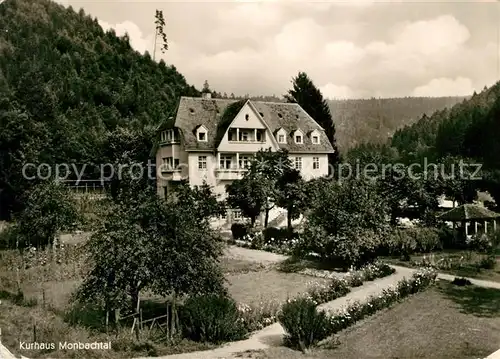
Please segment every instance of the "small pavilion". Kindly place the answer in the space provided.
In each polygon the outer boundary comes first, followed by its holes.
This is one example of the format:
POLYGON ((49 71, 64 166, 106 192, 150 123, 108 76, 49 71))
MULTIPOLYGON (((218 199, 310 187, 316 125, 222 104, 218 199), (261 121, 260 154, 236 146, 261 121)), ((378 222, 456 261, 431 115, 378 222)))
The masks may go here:
POLYGON ((467 238, 473 235, 485 233, 496 230, 498 218, 500 218, 500 214, 492 211, 481 205, 475 204, 465 204, 454 208, 438 216, 438 218, 446 222, 453 222, 453 228, 458 230, 463 237, 467 238))

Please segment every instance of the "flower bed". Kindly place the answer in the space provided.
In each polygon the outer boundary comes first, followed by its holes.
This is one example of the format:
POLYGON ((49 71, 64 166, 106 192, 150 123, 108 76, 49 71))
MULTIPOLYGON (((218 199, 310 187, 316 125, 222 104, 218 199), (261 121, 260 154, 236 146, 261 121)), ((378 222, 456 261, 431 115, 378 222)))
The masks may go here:
POLYGON ((435 282, 437 275, 437 271, 429 268, 418 270, 410 279, 403 278, 394 288, 384 289, 380 295, 369 297, 365 303, 355 302, 344 310, 333 315, 329 315, 323 311, 311 310, 316 307, 317 303, 313 298, 303 297, 289 301, 283 308, 278 317, 287 334, 286 342, 288 346, 295 348, 305 349, 334 334, 352 325, 358 321, 382 309, 386 308, 410 295, 423 290, 435 282))
MULTIPOLYGON (((326 284, 318 284, 314 285, 304 294, 297 296, 297 298, 304 298, 312 302, 315 306, 324 303, 331 301, 346 295, 351 291, 351 287, 359 286, 356 281, 361 279, 361 284, 365 281, 371 281, 377 278, 382 278, 395 273, 394 269, 383 263, 377 262, 366 266, 359 270, 350 272, 342 279, 337 276, 327 277, 332 280, 326 284)), ((257 306, 251 306, 244 304, 239 304, 238 308, 240 312, 240 321, 242 321, 249 332, 261 329, 276 322, 279 314, 284 305, 291 302, 291 299, 284 303, 275 302, 267 303, 261 303, 257 306)))

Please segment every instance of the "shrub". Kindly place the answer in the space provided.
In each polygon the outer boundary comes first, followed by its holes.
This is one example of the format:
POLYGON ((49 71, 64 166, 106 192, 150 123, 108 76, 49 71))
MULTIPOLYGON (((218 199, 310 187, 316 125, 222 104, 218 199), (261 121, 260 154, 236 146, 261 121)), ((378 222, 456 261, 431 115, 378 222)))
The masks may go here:
POLYGON ((278 267, 280 271, 287 273, 296 273, 301 271, 305 269, 306 267, 305 263, 299 259, 292 256, 279 263, 278 267))
POLYGON ((377 263, 370 264, 366 266, 360 270, 364 280, 367 281, 371 281, 378 278, 382 278, 392 274, 396 271, 395 270, 387 264, 379 262, 375 262, 377 263))
POLYGON ((196 341, 209 342, 217 344, 222 342, 242 339, 245 335, 246 331, 243 324, 235 301, 225 296, 215 295, 206 295, 204 296, 191 297, 187 299, 180 312, 181 324, 183 327, 185 336, 190 339, 196 341))
POLYGON ((380 310, 388 307, 395 302, 404 298, 409 295, 425 289, 435 281, 437 274, 434 270, 428 269, 423 269, 418 271, 409 279, 405 278, 399 282, 395 288, 384 289, 381 295, 369 297, 365 303, 355 302, 346 309, 331 317, 330 320, 331 335, 349 327, 358 321, 380 310))
POLYGON ((456 276, 452 282, 452 284, 456 285, 461 286, 471 285, 472 284, 469 279, 463 278, 458 278, 456 276))
POLYGON ((483 258, 476 263, 476 267, 479 269, 494 269, 496 265, 496 256, 494 255, 488 255, 488 256, 483 258))
POLYGON ((409 279, 405 278, 399 282, 395 288, 384 289, 380 295, 369 297, 365 303, 355 302, 333 316, 329 316, 322 312, 318 312, 316 309, 317 302, 310 298, 303 298, 297 299, 285 305, 279 319, 287 334, 287 339, 286 344, 292 347, 299 347, 303 349, 315 344, 324 339, 348 327, 370 315, 380 310, 388 307, 394 303, 410 295, 421 291, 435 282, 437 276, 437 272, 431 269, 421 269, 413 274, 409 279))
POLYGON ((442 247, 439 230, 435 228, 419 227, 411 227, 407 228, 397 228, 392 231, 384 243, 383 250, 384 254, 388 254, 394 256, 400 256, 402 260, 409 261, 411 254, 417 253, 427 253, 436 250, 442 249, 442 247))
POLYGON ((493 253, 498 246, 500 242, 500 231, 491 232, 486 234, 478 234, 473 236, 469 239, 466 240, 466 244, 469 249, 474 250, 481 253, 493 253))
POLYGON ((309 290, 308 293, 312 300, 318 303, 324 303, 346 295, 350 290, 348 283, 345 279, 333 278, 329 281, 331 282, 324 286, 314 287, 309 290))
POLYGON ((288 233, 286 228, 268 227, 266 228, 265 228, 263 232, 266 244, 267 243, 282 244, 284 241, 285 243, 288 238, 288 233))
POLYGON ((233 239, 242 239, 247 235, 248 235, 248 226, 242 223, 233 223, 231 227, 231 231, 232 233, 233 239))
POLYGON ((17 248, 16 247, 16 246, 18 235, 18 231, 16 226, 14 225, 9 225, 2 229, 0 231, 0 250, 17 248))
POLYGON ((359 271, 352 271, 354 272, 350 272, 345 278, 347 282, 350 287, 358 287, 362 285, 363 285, 363 281, 364 277, 359 271))
POLYGON ((330 331, 329 318, 325 312, 318 312, 316 308, 317 302, 310 298, 297 298, 286 303, 279 314, 278 319, 287 334, 285 341, 288 346, 302 350, 315 344, 329 336, 330 331))
POLYGON ((415 228, 410 228, 410 232, 414 232, 412 234, 415 238, 417 246, 417 252, 424 253, 429 253, 429 252, 442 249, 442 244, 440 240, 440 234, 439 236, 440 231, 436 228, 422 227, 413 227, 415 228))

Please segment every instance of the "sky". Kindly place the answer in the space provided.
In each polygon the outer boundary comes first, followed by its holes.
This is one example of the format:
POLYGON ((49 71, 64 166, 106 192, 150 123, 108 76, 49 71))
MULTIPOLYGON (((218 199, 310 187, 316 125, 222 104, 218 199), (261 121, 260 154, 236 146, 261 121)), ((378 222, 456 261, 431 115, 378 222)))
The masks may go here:
POLYGON ((184 75, 189 83, 201 89, 204 81, 208 81, 212 90, 240 95, 284 95, 291 86, 291 79, 301 71, 305 71, 326 97, 339 99, 354 98, 419 96, 466 96, 493 84, 500 79, 500 2, 489 0, 408 2, 404 0, 379 2, 367 0, 309 2, 288 0, 270 0, 259 2, 231 0, 218 2, 208 1, 175 1, 71 0, 57 1, 76 10, 82 9, 98 19, 104 29, 114 28, 118 35, 129 34, 132 46, 139 52, 153 52, 155 9, 162 10, 166 23, 165 30, 169 43, 169 49, 164 55, 158 50, 155 57, 173 65, 184 75))

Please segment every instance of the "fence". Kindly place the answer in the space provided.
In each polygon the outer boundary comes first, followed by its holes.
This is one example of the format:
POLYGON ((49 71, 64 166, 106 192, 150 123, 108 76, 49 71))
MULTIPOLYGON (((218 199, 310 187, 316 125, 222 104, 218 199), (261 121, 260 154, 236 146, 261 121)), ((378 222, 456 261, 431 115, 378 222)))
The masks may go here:
POLYGON ((104 197, 105 195, 106 189, 109 185, 109 181, 93 180, 63 180, 62 183, 68 186, 73 193, 78 196, 87 195, 98 197, 104 197))

